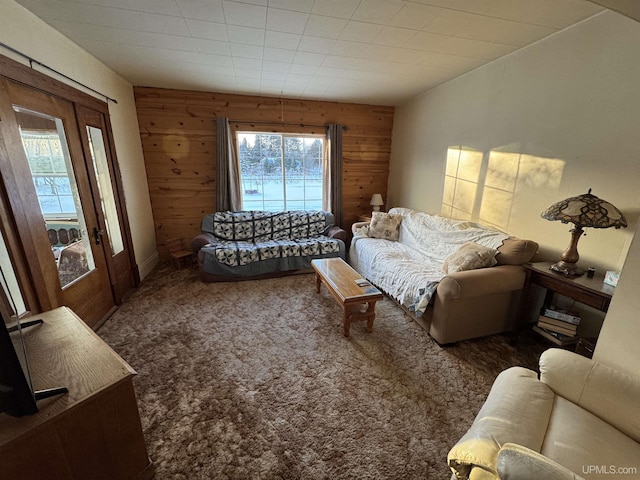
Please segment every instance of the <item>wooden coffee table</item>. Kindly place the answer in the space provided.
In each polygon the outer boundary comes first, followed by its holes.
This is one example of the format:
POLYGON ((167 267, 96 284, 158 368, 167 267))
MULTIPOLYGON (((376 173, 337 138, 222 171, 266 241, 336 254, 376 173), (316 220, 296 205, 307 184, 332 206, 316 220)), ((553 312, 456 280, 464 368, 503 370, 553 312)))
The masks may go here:
POLYGON ((323 282, 330 293, 343 308, 344 328, 344 335, 348 338, 351 322, 361 320, 367 320, 368 332, 372 331, 375 314, 375 302, 383 299, 383 294, 376 288, 371 285, 362 287, 356 284, 356 280, 362 280, 362 276, 340 258, 327 258, 325 259, 314 259, 311 263, 316 273, 316 291, 320 293, 320 286, 323 282))

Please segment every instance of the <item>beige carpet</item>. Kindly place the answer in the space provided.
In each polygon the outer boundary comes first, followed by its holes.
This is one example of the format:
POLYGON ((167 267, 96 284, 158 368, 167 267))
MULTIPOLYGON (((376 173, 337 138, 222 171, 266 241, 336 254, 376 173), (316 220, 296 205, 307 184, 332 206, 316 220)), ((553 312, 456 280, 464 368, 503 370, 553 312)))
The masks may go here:
POLYGON ((485 398, 496 374, 514 364, 536 368, 538 356, 546 347, 527 337, 514 349, 500 336, 460 343, 453 347, 441 348, 388 298, 378 304, 373 333, 367 333, 365 323, 353 323, 349 340, 342 335, 341 310, 324 288, 318 296, 312 274, 257 281, 201 284, 195 270, 177 270, 161 264, 98 332, 138 373, 135 384, 148 452, 157 469, 157 479, 445 479, 451 477, 446 462, 447 452, 469 426, 485 398))

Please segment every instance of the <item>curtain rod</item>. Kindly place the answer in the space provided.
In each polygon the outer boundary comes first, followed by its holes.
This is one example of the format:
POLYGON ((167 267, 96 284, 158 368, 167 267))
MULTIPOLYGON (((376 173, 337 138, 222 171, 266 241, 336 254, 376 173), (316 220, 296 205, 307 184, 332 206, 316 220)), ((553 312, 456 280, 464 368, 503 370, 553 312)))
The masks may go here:
POLYGON ((117 100, 106 95, 76 80, 29 56, 9 46, 4 43, 0 42, 0 46, 16 54, 21 56, 29 61, 30 66, 33 70, 33 65, 34 63, 76 84, 103 97, 108 101, 118 104, 117 100))
MULTIPOLYGON (((274 122, 266 121, 249 121, 231 120, 230 118, 229 122, 232 123, 248 124, 257 125, 272 125, 279 126, 277 125, 288 126, 311 127, 318 127, 325 128, 329 126, 329 124, 322 124, 324 125, 316 124, 294 123, 280 122, 272 121, 274 122)), ((349 127, 345 125, 342 125, 343 130, 349 130, 349 127)))

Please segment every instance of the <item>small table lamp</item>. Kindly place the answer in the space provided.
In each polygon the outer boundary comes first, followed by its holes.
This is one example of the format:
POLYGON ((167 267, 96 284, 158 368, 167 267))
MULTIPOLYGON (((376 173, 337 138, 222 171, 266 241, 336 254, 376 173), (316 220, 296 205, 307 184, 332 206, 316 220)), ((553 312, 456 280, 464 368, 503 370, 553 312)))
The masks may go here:
POLYGON ((570 276, 578 276, 584 273, 583 269, 578 268, 576 264, 579 258, 577 247, 578 240, 584 233, 583 227, 600 228, 606 228, 613 227, 617 229, 621 227, 627 227, 627 223, 623 214, 613 205, 591 194, 591 188, 588 193, 566 199, 552 205, 541 214, 542 218, 553 221, 558 220, 564 223, 572 223, 576 226, 570 230, 571 235, 571 241, 568 247, 563 253, 560 261, 551 266, 551 270, 570 276))
POLYGON ((370 203, 373 207, 373 211, 375 212, 379 212, 382 205, 384 205, 384 202, 382 198, 381 194, 377 193, 373 194, 370 203))

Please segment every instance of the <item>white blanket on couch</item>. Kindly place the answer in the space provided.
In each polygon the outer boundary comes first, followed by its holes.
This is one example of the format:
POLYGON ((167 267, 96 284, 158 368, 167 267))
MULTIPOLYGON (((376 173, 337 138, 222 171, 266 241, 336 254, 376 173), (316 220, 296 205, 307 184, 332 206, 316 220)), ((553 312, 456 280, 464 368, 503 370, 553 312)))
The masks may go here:
POLYGON ((399 238, 397 242, 382 239, 366 237, 366 232, 357 233, 352 240, 349 259, 354 269, 397 301, 415 313, 418 317, 423 314, 440 280, 446 275, 442 270, 444 260, 466 242, 474 242, 490 248, 498 249, 509 235, 466 221, 455 220, 400 207, 391 209, 389 213, 402 215, 403 219, 400 228, 399 238))

